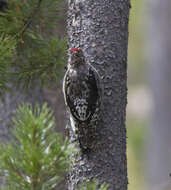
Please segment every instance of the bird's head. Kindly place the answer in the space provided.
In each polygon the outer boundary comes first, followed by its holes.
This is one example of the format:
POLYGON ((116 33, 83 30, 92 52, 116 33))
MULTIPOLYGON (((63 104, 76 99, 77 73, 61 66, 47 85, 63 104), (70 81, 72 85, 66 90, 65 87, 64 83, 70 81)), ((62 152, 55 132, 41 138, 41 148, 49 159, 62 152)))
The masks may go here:
POLYGON ((84 57, 83 52, 81 48, 72 48, 69 50, 70 56, 70 65, 73 66, 77 66, 83 63, 84 63, 84 57))

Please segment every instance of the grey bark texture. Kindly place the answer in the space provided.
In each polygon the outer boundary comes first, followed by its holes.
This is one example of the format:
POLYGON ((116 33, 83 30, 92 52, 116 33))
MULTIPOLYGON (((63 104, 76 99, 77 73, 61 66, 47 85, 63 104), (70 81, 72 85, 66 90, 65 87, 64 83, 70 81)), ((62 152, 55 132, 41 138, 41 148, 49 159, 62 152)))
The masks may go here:
POLYGON ((75 190, 77 184, 83 180, 95 178, 99 179, 100 183, 104 182, 110 184, 109 190, 127 190, 127 172, 126 149, 126 137, 125 118, 127 99, 127 55, 128 33, 128 25, 130 4, 129 0, 93 0, 89 1, 85 0, 68 0, 68 40, 69 48, 76 47, 80 47, 82 48, 87 61, 97 69, 102 79, 102 86, 104 86, 104 92, 102 100, 103 108, 99 124, 96 130, 96 148, 92 151, 87 152, 82 155, 73 166, 73 170, 69 176, 69 181, 68 190, 75 190))
POLYGON ((162 1, 158 0, 150 0, 148 2, 149 14, 149 21, 147 30, 148 38, 148 60, 150 64, 149 70, 150 88, 152 92, 154 104, 151 123, 148 134, 148 145, 147 166, 149 189, 152 190, 160 190, 164 188, 171 180, 169 176, 171 172, 171 109, 171 105, 170 101, 171 97, 171 61, 171 40, 170 36, 171 32, 171 26, 170 22, 171 14, 171 1, 169 0, 162 1))

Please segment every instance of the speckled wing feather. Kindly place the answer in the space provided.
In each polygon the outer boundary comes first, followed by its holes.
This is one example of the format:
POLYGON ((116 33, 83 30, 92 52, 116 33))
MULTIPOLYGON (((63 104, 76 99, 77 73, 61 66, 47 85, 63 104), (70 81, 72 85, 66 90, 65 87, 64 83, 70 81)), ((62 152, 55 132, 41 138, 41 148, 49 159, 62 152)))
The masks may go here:
POLYGON ((65 79, 65 84, 64 91, 66 104, 67 104, 73 117, 81 122, 89 121, 91 118, 96 109, 96 103, 99 97, 97 83, 95 74, 93 69, 89 66, 81 71, 73 70, 69 70, 66 74, 64 81, 65 79))

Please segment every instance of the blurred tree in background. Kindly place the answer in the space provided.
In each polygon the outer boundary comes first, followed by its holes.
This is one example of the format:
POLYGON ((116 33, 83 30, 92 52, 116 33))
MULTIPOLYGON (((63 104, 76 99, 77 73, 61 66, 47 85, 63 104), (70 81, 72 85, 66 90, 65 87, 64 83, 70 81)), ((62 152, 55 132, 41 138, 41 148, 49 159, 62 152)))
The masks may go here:
POLYGON ((147 2, 148 9, 148 13, 147 34, 147 60, 149 63, 149 75, 150 87, 152 95, 153 101, 153 108, 152 112, 150 116, 150 125, 148 130, 147 159, 146 166, 147 170, 148 188, 150 190, 167 190, 171 189, 171 180, 170 176, 171 170, 171 105, 170 101, 171 97, 171 39, 170 35, 171 33, 171 26, 170 22, 171 16, 171 1, 169 0, 162 1, 158 0, 151 0, 147 2))
POLYGON ((169 173, 170 173, 170 163, 171 159, 170 152, 171 137, 170 118, 171 113, 169 100, 171 96, 170 81, 171 81, 170 74, 170 35, 171 27, 170 23, 171 3, 169 0, 163 1, 158 0, 142 1, 138 1, 132 0, 132 5, 130 21, 130 27, 128 73, 128 87, 129 91, 128 102, 128 113, 127 117, 128 135, 128 160, 129 188, 130 190, 139 189, 143 189, 167 190, 171 189, 169 173))
POLYGON ((127 148, 128 158, 128 178, 129 182, 128 189, 131 190, 145 190, 144 171, 144 139, 146 132, 147 120, 147 116, 149 112, 148 99, 148 89, 146 84, 146 66, 144 54, 144 38, 145 40, 144 31, 144 18, 145 2, 138 0, 131 0, 132 7, 130 11, 129 35, 128 52, 128 95, 127 118, 127 128, 128 144, 127 148))

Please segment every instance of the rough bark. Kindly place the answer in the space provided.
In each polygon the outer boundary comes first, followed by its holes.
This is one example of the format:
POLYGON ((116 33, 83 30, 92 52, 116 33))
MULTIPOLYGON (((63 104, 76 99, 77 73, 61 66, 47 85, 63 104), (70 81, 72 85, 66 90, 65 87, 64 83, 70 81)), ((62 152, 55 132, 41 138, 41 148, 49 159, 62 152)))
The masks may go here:
POLYGON ((171 14, 171 1, 169 0, 162 1, 158 0, 151 0, 148 2, 149 12, 148 34, 148 62, 150 63, 149 74, 150 84, 150 88, 152 91, 154 107, 153 108, 151 124, 149 129, 148 142, 148 161, 147 165, 149 188, 150 190, 157 189, 163 189, 164 185, 170 181, 169 173, 171 173, 171 140, 170 136, 171 132, 171 107, 170 103, 171 91, 171 84, 170 86, 171 77, 170 73, 171 69, 171 62, 170 64, 171 56, 171 40, 170 36, 171 30, 170 20, 171 14))
POLYGON ((101 121, 97 127, 96 134, 96 148, 92 151, 83 153, 84 154, 77 162, 74 166, 69 178, 69 183, 68 190, 75 190, 75 185, 84 179, 98 178, 100 182, 106 181, 110 185, 109 190, 127 190, 127 172, 126 149, 126 139, 125 114, 127 99, 127 88, 126 84, 127 80, 127 55, 128 33, 128 22, 130 5, 129 0, 93 0, 89 1, 83 0, 68 0, 68 34, 69 38, 68 40, 69 48, 74 47, 81 47, 83 50, 87 61, 91 64, 98 70, 101 77, 104 88, 104 92, 102 100, 103 104, 102 116, 101 121))

